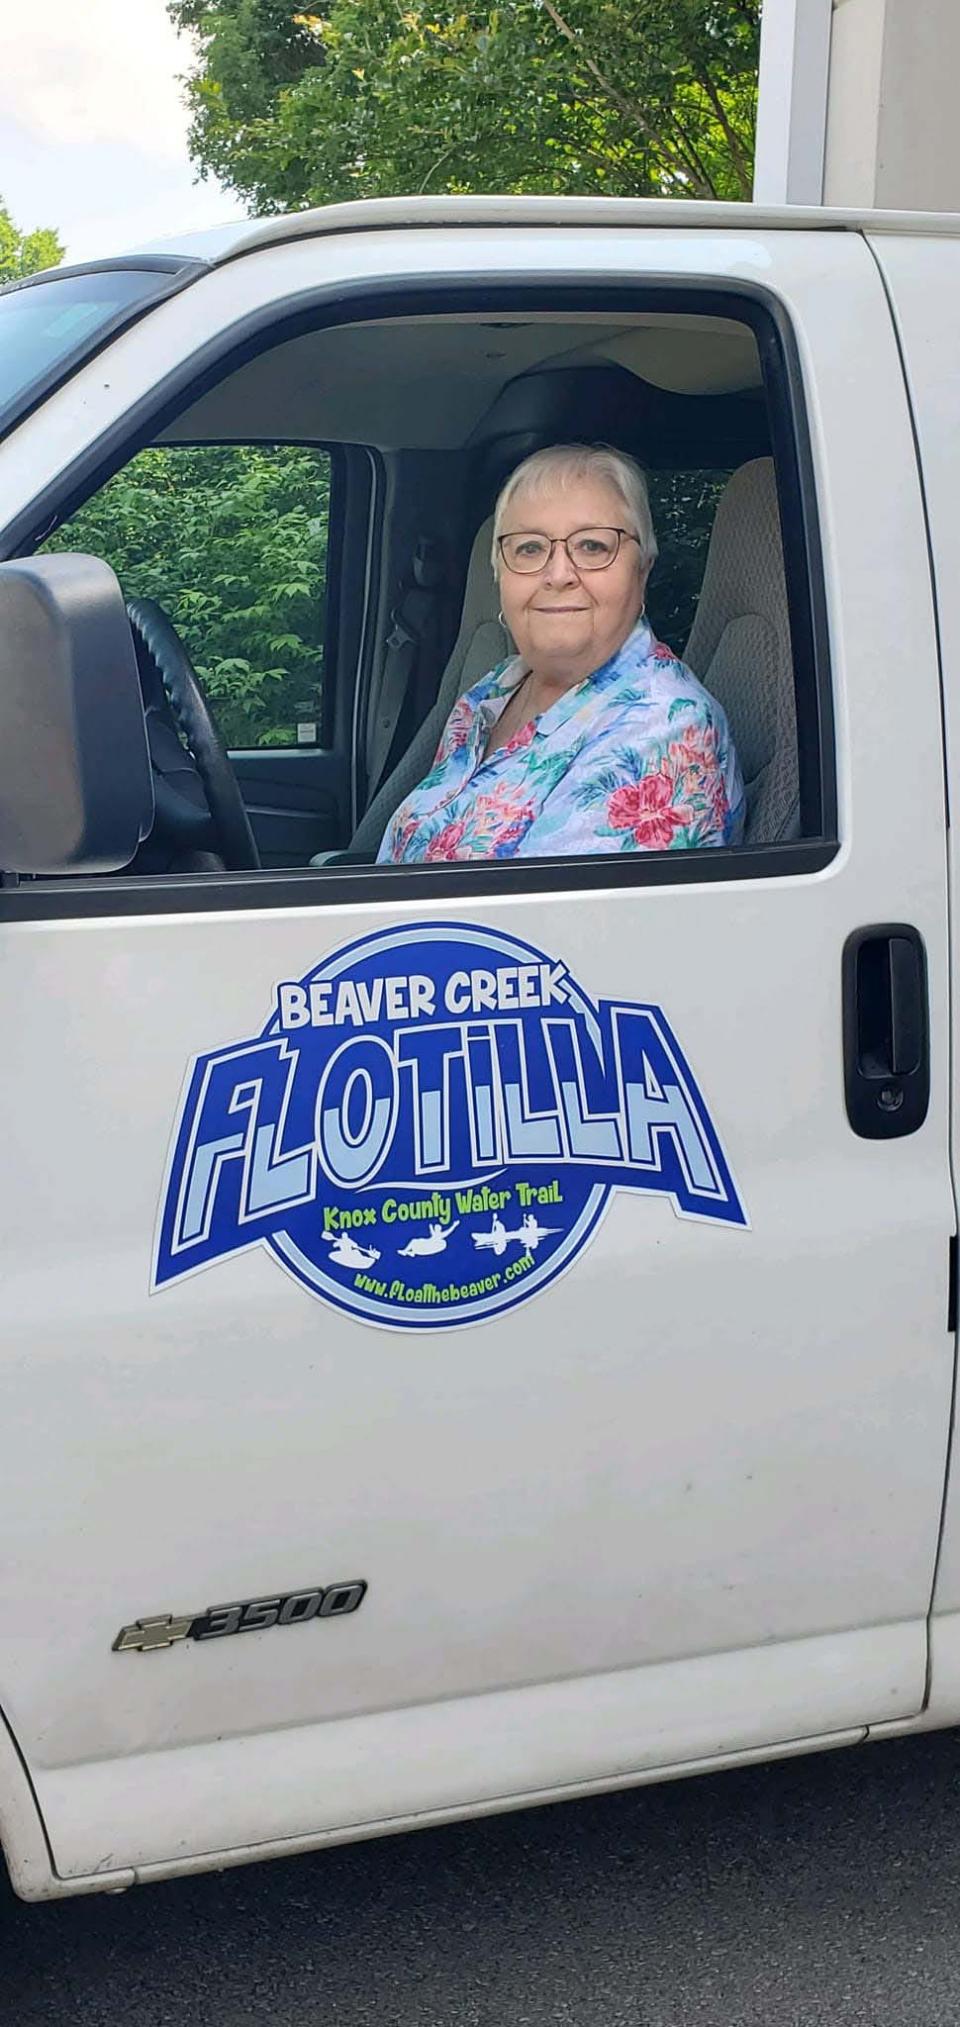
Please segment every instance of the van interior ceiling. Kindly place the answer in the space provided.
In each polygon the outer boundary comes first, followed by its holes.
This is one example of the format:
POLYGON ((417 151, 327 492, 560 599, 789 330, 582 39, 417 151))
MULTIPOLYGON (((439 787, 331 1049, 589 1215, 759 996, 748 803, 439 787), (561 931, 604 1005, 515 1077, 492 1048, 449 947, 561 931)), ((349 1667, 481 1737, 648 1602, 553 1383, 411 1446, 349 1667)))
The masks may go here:
POLYGON ((701 445, 709 452, 710 410, 763 413, 762 378, 756 339, 745 323, 719 317, 647 312, 603 322, 584 313, 415 316, 327 326, 272 346, 234 371, 177 418, 160 441, 292 440, 369 445, 383 452, 469 449, 499 432, 509 413, 512 426, 536 430, 564 395, 574 402, 568 426, 572 434, 593 435, 590 399, 584 402, 584 426, 576 430, 576 388, 588 395, 606 374, 611 425, 637 441, 637 451, 647 462, 676 463, 677 442, 670 432, 697 411, 701 445), (550 398, 524 405, 524 396, 553 374, 563 375, 550 398))

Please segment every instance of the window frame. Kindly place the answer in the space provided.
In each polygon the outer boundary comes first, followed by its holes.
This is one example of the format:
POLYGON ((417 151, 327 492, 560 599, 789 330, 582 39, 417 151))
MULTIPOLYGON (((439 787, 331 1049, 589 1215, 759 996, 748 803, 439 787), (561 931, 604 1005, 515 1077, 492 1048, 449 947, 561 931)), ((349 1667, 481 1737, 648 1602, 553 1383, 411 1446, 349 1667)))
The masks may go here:
POLYGON ((815 478, 798 347, 785 305, 762 284, 731 278, 682 276, 667 281, 598 274, 585 278, 560 271, 548 278, 445 281, 442 275, 420 279, 415 287, 401 279, 331 283, 287 306, 281 299, 258 309, 181 362, 61 474, 7 529, 0 543, 0 558, 27 554, 215 383, 256 355, 312 330, 368 317, 569 309, 597 314, 646 310, 734 318, 754 330, 767 402, 780 512, 797 703, 798 770, 805 832, 802 838, 765 845, 712 847, 685 851, 497 860, 493 875, 488 861, 435 865, 295 867, 273 872, 82 876, 4 884, 0 893, 0 920, 45 920, 429 900, 440 897, 452 905, 476 897, 723 882, 818 874, 839 852, 833 689, 815 478))

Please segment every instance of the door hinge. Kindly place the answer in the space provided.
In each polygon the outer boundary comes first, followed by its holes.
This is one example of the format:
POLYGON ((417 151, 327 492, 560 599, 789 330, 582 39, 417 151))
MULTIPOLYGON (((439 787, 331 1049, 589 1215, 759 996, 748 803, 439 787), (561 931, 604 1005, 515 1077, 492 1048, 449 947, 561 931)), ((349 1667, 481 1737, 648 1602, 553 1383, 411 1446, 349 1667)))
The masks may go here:
POLYGON ((949 1333, 955 1333, 957 1326, 957 1291, 958 1269, 958 1238, 956 1233, 951 1236, 949 1243, 948 1298, 948 1316, 947 1327, 949 1333))

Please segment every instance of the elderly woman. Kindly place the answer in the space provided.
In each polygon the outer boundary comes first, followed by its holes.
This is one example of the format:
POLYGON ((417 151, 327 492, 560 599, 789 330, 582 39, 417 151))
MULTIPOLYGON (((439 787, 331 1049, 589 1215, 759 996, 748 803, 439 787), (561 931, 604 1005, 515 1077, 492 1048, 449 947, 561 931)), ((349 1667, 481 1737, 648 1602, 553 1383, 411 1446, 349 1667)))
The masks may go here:
POLYGON ((492 561, 502 600, 502 617, 519 651, 462 695, 448 718, 432 770, 394 813, 380 848, 381 863, 631 851, 728 844, 742 836, 745 791, 724 711, 670 649, 656 640, 644 615, 644 594, 657 549, 644 476, 632 459, 606 447, 554 446, 525 459, 503 487, 495 511, 492 561))

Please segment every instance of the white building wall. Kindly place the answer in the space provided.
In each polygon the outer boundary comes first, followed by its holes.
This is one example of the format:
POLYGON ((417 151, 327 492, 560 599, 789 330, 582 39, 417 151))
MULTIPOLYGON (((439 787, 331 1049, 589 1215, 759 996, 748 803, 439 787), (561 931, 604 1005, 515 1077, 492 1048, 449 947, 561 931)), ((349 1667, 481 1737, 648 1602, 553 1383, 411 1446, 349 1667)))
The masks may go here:
POLYGON ((756 202, 774 204, 793 203, 819 206, 822 201, 831 33, 832 0, 766 0, 763 7, 754 192, 756 202))
POLYGON ((754 194, 758 202, 824 203, 833 206, 960 211, 960 123, 956 97, 960 74, 960 0, 765 0, 761 49, 760 97, 754 194))

